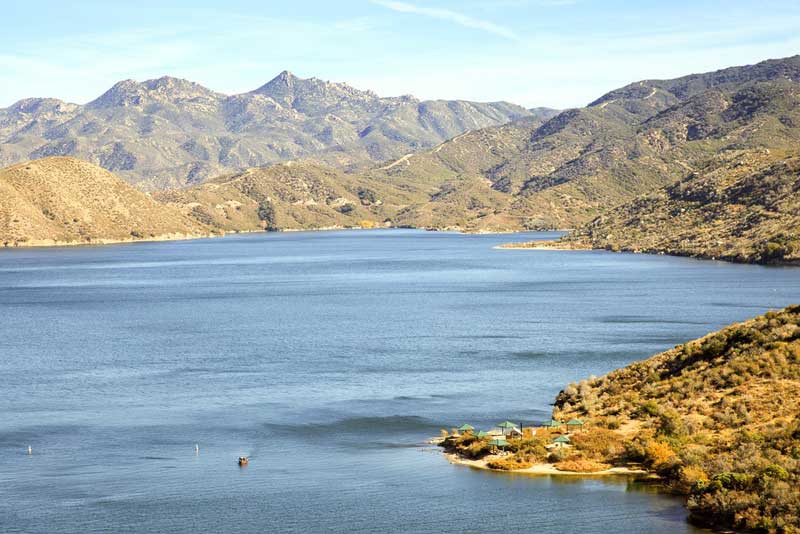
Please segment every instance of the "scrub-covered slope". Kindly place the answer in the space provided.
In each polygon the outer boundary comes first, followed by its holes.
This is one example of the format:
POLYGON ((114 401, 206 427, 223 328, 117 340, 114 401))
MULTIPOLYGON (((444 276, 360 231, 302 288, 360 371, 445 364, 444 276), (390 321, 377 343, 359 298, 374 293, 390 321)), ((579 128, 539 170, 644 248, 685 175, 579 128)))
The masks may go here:
POLYGON ((453 213, 459 213, 463 228, 481 228, 500 220, 510 228, 575 228, 613 207, 670 184, 707 166, 709 162, 729 150, 758 149, 790 150, 800 144, 800 56, 669 80, 645 80, 613 91, 584 108, 565 111, 545 122, 524 120, 458 137, 436 149, 398 159, 369 175, 398 183, 425 179, 435 190, 428 205, 416 206, 401 214, 407 221, 424 220, 437 227, 453 223, 453 213))
POLYGON ((207 227, 177 210, 154 200, 104 169, 74 158, 54 157, 19 164, 0 170, 0 244, 7 246, 19 246, 65 244, 85 244, 99 242, 205 236, 210 232, 207 227))
POLYGON ((596 248, 674 254, 743 262, 776 263, 800 263, 800 155, 796 152, 759 151, 730 153, 674 184, 614 209, 564 239, 565 243, 596 248))
POLYGON ((798 532, 800 528, 800 306, 792 306, 724 329, 604 376, 569 386, 557 396, 553 417, 564 419, 577 417, 592 425, 607 427, 626 437, 626 446, 618 450, 618 456, 640 461, 666 478, 674 489, 689 495, 688 505, 693 518, 700 522, 732 528, 776 532, 798 532))

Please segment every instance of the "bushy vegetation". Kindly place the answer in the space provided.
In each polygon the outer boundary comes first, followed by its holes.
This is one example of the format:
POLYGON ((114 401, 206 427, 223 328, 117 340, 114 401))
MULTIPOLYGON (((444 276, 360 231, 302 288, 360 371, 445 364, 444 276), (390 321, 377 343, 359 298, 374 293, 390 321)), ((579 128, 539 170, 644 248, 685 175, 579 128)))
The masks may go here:
POLYGON ((274 231, 278 229, 276 212, 272 202, 265 200, 260 202, 259 203, 257 213, 259 220, 263 222, 267 231, 274 231))
MULTIPOLYGON (((593 472, 608 469, 612 464, 623 465, 629 463, 626 456, 628 451, 624 437, 618 433, 604 428, 593 428, 569 435, 573 445, 567 448, 547 448, 554 438, 560 434, 557 430, 552 432, 545 428, 538 428, 534 434, 533 429, 527 429, 524 436, 508 440, 508 445, 498 457, 491 456, 486 464, 490 469, 505 470, 525 469, 536 464, 551 463, 559 470, 568 471, 593 472)), ((483 459, 497 452, 496 448, 489 445, 490 437, 478 438, 470 433, 458 435, 443 431, 443 440, 441 444, 445 449, 462 457, 473 460, 483 459)))
POLYGON ((489 439, 479 438, 471 433, 466 433, 461 435, 452 435, 445 437, 442 445, 447 451, 456 452, 462 456, 469 459, 480 459, 490 454, 493 448, 488 444, 489 439))
POLYGON ((578 458, 576 459, 568 459, 555 464, 556 468, 563 471, 586 473, 590 473, 602 471, 608 469, 611 465, 594 460, 578 458))
POLYGON ((595 428, 585 432, 575 434, 571 436, 571 442, 575 450, 587 457, 598 461, 611 463, 618 462, 625 452, 624 441, 621 435, 614 431, 602 428, 595 428))
MULTIPOLYGON (((530 429, 526 429, 525 435, 515 439, 508 439, 508 446, 502 451, 506 454, 499 458, 495 458, 488 462, 487 466, 493 469, 506 470, 523 469, 531 466, 536 463, 542 463, 547 459, 548 453, 546 446, 548 442, 547 437, 533 435, 530 429)), ((447 451, 457 454, 462 457, 475 460, 484 458, 497 451, 496 447, 488 445, 492 438, 486 437, 478 437, 471 433, 460 434, 446 434, 441 444, 447 451)))
POLYGON ((600 427, 612 420, 621 430, 573 436, 576 451, 595 457, 605 455, 606 462, 638 462, 662 476, 671 489, 687 495, 690 514, 696 522, 744 530, 787 533, 800 531, 800 306, 793 306, 779 312, 771 312, 747 322, 730 327, 587 383, 585 387, 568 387, 557 397, 555 417, 581 417, 600 427))
POLYGON ((721 154, 708 162, 702 170, 692 173, 672 185, 647 194, 608 212, 562 239, 560 244, 566 247, 589 247, 608 250, 660 253, 718 259, 738 262, 771 264, 800 263, 800 197, 796 194, 800 185, 800 157, 798 153, 779 150, 752 150, 721 154))

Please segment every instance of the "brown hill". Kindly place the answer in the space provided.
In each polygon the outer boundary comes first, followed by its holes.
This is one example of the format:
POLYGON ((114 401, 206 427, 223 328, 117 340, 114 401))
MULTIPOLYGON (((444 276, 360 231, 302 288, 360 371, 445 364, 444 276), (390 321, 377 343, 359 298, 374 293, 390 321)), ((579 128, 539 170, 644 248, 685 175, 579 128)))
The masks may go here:
POLYGON ((589 221, 607 209, 664 186, 703 168, 724 151, 748 149, 790 149, 800 143, 800 56, 668 80, 644 80, 609 93, 585 108, 565 111, 545 122, 522 120, 458 137, 433 150, 407 156, 368 174, 373 178, 401 182, 424 179, 437 190, 426 206, 415 206, 402 214, 410 221, 422 219, 433 225, 453 224, 453 214, 459 214, 459 225, 469 230, 494 225, 499 218, 511 229, 536 228, 572 228, 589 221))
POLYGON ((161 204, 104 169, 74 158, 54 157, 19 164, 0 170, 0 242, 5 246, 26 246, 64 244, 82 244, 121 241, 163 239, 209 235, 208 228, 171 207, 161 204))
POLYGON ((669 186, 642 196, 609 211, 554 243, 534 242, 508 246, 517 247, 589 248, 636 252, 659 253, 753 263, 800 264, 800 152, 764 149, 752 151, 729 151, 708 162, 704 167, 669 186))
MULTIPOLYGON (((106 125, 102 138, 125 140, 136 126, 135 143, 182 139, 180 146, 153 152, 159 156, 148 163, 116 141, 105 145, 102 164, 125 173, 160 168, 182 161, 184 152, 199 160, 224 153, 225 169, 265 163, 248 143, 269 138, 270 150, 280 146, 285 135, 295 136, 295 118, 312 130, 333 120, 338 125, 319 139, 334 140, 357 125, 358 147, 369 147, 373 137, 396 140, 404 147, 400 155, 366 171, 341 171, 307 159, 237 172, 191 188, 156 195, 202 223, 230 231, 382 224, 468 231, 576 228, 619 206, 690 176, 707 175, 733 154, 758 154, 767 148, 777 155, 795 149, 800 139, 800 56, 669 80, 645 80, 611 92, 584 108, 568 110, 550 118, 547 109, 500 126, 466 132, 421 153, 412 141, 431 129, 442 137, 479 125, 460 112, 473 108, 465 104, 413 103, 408 98, 383 99, 371 93, 318 80, 302 80, 285 73, 256 91, 235 97, 219 95, 190 82, 166 78, 143 83, 123 82, 81 110, 55 101, 26 101, 0 114, 0 131, 15 132, 0 148, 21 149, 30 139, 47 134, 58 145, 75 130, 99 135, 98 125, 106 125), (213 124, 249 138, 197 138, 190 130, 213 124), (428 115, 446 109, 455 116, 428 115), (256 101, 269 106, 260 110, 252 107, 256 101)), ((793 259, 792 194, 781 200, 770 194, 769 187, 793 187, 790 180, 772 177, 750 194, 737 189, 717 202, 710 197, 698 199, 695 207, 707 205, 690 224, 705 230, 683 232, 673 218, 659 220, 676 230, 663 232, 674 250, 702 244, 688 253, 753 261, 755 257, 793 259), (745 201, 749 226, 736 225, 737 197, 750 195, 745 201), (727 226, 730 240, 718 234, 719 226, 727 226), (722 217, 719 224, 708 219, 713 211, 722 217)), ((305 150, 281 149, 282 159, 326 149, 307 138, 293 137, 305 150)), ((643 227, 632 248, 653 239, 655 228, 643 227)), ((350 154, 343 145, 325 154, 350 154)), ((610 234, 593 233, 592 242, 610 234)), ((212 171, 197 174, 199 182, 212 171)))
POLYGON ((236 231, 302 229, 341 227, 373 227, 397 225, 397 213, 411 205, 425 204, 429 197, 425 183, 410 183, 396 184, 378 181, 358 174, 349 174, 310 162, 288 162, 262 168, 250 169, 234 175, 221 177, 189 188, 153 193, 154 198, 181 209, 184 213, 210 226, 223 231, 236 231))
POLYGON ((772 263, 800 263, 800 153, 766 150, 729 153, 712 162, 706 167, 667 187, 616 208, 573 233, 565 241, 602 249, 664 253, 745 262, 772 263))

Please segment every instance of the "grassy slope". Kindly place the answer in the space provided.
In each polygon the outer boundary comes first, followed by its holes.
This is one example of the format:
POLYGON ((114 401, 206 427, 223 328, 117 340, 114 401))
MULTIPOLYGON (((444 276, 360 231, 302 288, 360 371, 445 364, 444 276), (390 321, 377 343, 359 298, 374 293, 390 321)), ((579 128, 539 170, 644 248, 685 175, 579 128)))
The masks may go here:
POLYGON ((257 169, 251 169, 236 175, 220 178, 192 188, 153 194, 155 198, 173 205, 206 224, 224 231, 242 231, 268 229, 307 229, 333 227, 380 226, 400 209, 413 202, 424 202, 427 196, 407 184, 400 186, 369 181, 359 177, 307 162, 294 162, 257 169))
POLYGON ((88 243, 107 240, 157 239, 180 235, 195 236, 208 234, 208 228, 171 207, 162 205, 109 172, 92 164, 72 158, 54 157, 15 165, 0 171, 0 242, 5 246, 66 243, 88 243))
POLYGON ((664 476, 676 490, 688 494, 691 514, 696 521, 735 528, 796 533, 800 528, 800 362, 800 305, 732 326, 602 377, 571 385, 559 394, 555 404, 554 418, 580 417, 590 424, 612 428, 627 441, 617 455, 628 460, 639 460, 664 476))
POLYGON ((723 155, 706 168, 654 193, 646 195, 612 210, 564 239, 568 243, 615 250, 654 252, 745 262, 776 263, 800 263, 800 156, 797 152, 767 151, 737 152, 723 155))

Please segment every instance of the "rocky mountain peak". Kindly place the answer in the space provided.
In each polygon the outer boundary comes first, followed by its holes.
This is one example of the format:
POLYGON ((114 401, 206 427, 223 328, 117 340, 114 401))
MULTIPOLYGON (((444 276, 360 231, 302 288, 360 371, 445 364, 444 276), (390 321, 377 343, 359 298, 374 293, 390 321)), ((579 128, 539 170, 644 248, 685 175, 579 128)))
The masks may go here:
POLYGON ((122 173, 125 178, 149 188, 183 185, 203 178, 291 159, 317 156, 337 166, 350 167, 397 158, 415 149, 434 146, 469 129, 500 124, 526 113, 524 109, 506 104, 460 103, 441 103, 417 107, 413 98, 381 98, 371 92, 315 78, 300 78, 286 69, 256 91, 227 96, 185 79, 167 76, 141 81, 121 80, 87 105, 55 104, 32 98, 0 111, 0 166, 50 156, 74 156, 100 163, 104 168, 122 173))
POLYGON ((19 101, 10 106, 9 110, 16 113, 34 114, 38 113, 55 112, 68 112, 73 110, 79 106, 67 103, 61 100, 53 98, 27 98, 19 101))
POLYGON ((288 70, 284 70, 277 76, 272 80, 289 86, 294 84, 295 81, 300 79, 288 70))
POLYGON ((118 82, 102 95, 86 106, 91 109, 117 107, 139 106, 151 101, 168 101, 174 103, 183 100, 187 100, 199 97, 214 98, 223 97, 199 84, 184 79, 166 76, 155 79, 151 79, 140 82, 130 79, 118 82))
POLYGON ((87 104, 87 108, 98 108, 121 107, 141 104, 142 89, 141 85, 133 79, 127 79, 116 83, 109 89, 99 97, 87 104))
POLYGON ((250 93, 260 94, 272 97, 279 96, 284 96, 291 93, 296 85, 302 80, 289 71, 288 70, 284 70, 268 82, 250 93))
POLYGON ((356 89, 346 84, 327 81, 315 77, 309 78, 299 78, 286 69, 269 82, 255 90, 250 94, 258 94, 267 96, 282 104, 286 104, 296 109, 310 111, 309 104, 313 102, 313 108, 323 108, 327 105, 337 104, 351 101, 376 101, 380 98, 373 92, 356 89))

